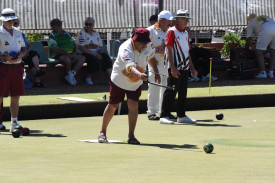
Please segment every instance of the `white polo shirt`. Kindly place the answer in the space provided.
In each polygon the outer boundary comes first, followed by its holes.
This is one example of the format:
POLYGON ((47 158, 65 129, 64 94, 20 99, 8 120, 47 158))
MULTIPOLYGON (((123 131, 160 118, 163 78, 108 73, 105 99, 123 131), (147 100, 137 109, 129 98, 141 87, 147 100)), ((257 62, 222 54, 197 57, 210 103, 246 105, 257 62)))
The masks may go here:
MULTIPOLYGON (((9 55, 10 52, 14 51, 18 53, 19 53, 22 47, 25 47, 25 43, 23 38, 22 33, 18 28, 13 27, 13 36, 2 26, 4 25, 0 26, 0 54, 3 55, 9 55)), ((13 62, 12 63, 4 60, 0 60, 0 62, 7 64, 17 64, 21 62, 22 61, 15 62, 17 63, 13 62)))
POLYGON ((140 52, 136 49, 132 43, 132 39, 130 38, 121 45, 119 49, 117 58, 113 65, 113 68, 111 76, 111 80, 114 84, 123 89, 133 91, 137 90, 143 83, 143 81, 134 77, 129 73, 128 72, 128 67, 132 66, 136 68, 141 72, 143 72, 146 68, 146 66, 150 60, 154 57, 155 57, 154 52, 155 52, 154 47, 151 42, 148 44, 146 49, 140 52))
POLYGON ((153 45, 155 48, 155 53, 156 59, 159 63, 164 64, 164 58, 166 46, 166 37, 167 31, 163 31, 158 27, 158 23, 147 28, 149 30, 150 34, 150 39, 153 44, 153 45))
MULTIPOLYGON (((99 33, 94 31, 94 32, 91 33, 93 34, 89 34, 83 29, 82 28, 77 38, 76 44, 79 46, 84 46, 95 45, 99 47, 103 47, 102 40, 100 37, 99 33)), ((91 48, 90 47, 91 51, 95 51, 95 53, 97 48, 91 48), (96 50, 93 50, 94 49, 96 50)))
MULTIPOLYGON (((248 23, 247 28, 247 36, 245 37, 249 37, 258 36, 262 29, 262 25, 264 24, 264 21, 258 21, 258 22, 256 21, 257 17, 256 17, 248 23)), ((268 22, 273 21, 270 17, 267 17, 266 20, 268 22)))

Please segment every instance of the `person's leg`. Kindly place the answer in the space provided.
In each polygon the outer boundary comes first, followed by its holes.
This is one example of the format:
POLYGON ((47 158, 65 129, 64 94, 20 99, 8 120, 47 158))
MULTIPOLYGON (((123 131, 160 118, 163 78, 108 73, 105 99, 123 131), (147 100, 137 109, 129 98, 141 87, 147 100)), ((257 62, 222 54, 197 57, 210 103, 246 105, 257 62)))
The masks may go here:
POLYGON ((177 110, 177 115, 180 119, 181 118, 186 116, 185 112, 186 108, 186 102, 187 92, 188 76, 187 78, 188 74, 189 71, 180 71, 179 81, 178 92, 177 110))
POLYGON ((270 64, 269 69, 272 71, 274 71, 275 67, 275 49, 270 49, 270 53, 271 57, 270 60, 270 64))
MULTIPOLYGON (((148 98, 147 105, 148 111, 147 109, 148 118, 151 120, 160 120, 158 119, 160 118, 156 117, 156 113, 159 112, 159 99, 160 87, 150 84, 148 84, 148 98)), ((155 82, 154 79, 155 74, 153 72, 152 66, 148 65, 148 69, 149 71, 148 76, 149 74, 148 80, 151 82, 155 82)))
POLYGON ((36 56, 32 57, 32 62, 34 66, 34 67, 36 70, 36 71, 40 70, 39 65, 39 58, 36 54, 36 56))
POLYGON ((260 71, 265 71, 265 65, 264 54, 264 50, 260 50, 256 49, 255 52, 256 52, 256 56, 258 65, 260 71))
POLYGON ((74 58, 72 59, 77 61, 74 66, 72 70, 73 70, 77 73, 83 66, 83 65, 85 62, 85 57, 81 55, 77 55, 73 57, 74 58))
POLYGON ((109 124, 111 120, 114 115, 115 112, 119 105, 119 103, 115 104, 108 104, 105 109, 104 111, 102 125, 100 132, 101 133, 105 135, 106 136, 108 124, 109 124))
POLYGON ((3 97, 0 97, 0 124, 2 124, 3 120, 3 97))
POLYGON ((129 132, 128 136, 130 140, 131 139, 135 138, 135 137, 134 133, 137 121, 138 115, 138 102, 130 99, 128 99, 128 111, 129 109, 128 114, 129 128, 129 132))
POLYGON ((65 68, 65 71, 67 74, 71 72, 71 60, 68 56, 64 55, 62 55, 62 57, 61 55, 59 59, 60 61, 64 66, 65 68))
POLYGON ((17 118, 19 109, 19 102, 20 96, 13 96, 9 97, 11 98, 10 105, 10 109, 12 119, 13 118, 17 118))
POLYGON ((172 76, 170 70, 169 72, 169 76, 167 82, 167 86, 169 86, 173 88, 174 85, 175 87, 176 88, 172 90, 166 89, 164 92, 163 99, 161 109, 161 113, 160 117, 162 118, 165 117, 169 117, 171 113, 171 109, 172 109, 175 102, 175 98, 178 91, 178 87, 177 80, 179 79, 177 79, 172 76))

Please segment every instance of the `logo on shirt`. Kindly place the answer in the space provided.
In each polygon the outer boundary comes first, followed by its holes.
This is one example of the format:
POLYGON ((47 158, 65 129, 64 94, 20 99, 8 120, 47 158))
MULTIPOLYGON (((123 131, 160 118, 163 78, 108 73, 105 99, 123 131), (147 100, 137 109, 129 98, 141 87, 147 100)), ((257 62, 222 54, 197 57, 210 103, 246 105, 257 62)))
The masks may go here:
POLYGON ((9 45, 9 44, 6 40, 5 43, 6 46, 9 45))

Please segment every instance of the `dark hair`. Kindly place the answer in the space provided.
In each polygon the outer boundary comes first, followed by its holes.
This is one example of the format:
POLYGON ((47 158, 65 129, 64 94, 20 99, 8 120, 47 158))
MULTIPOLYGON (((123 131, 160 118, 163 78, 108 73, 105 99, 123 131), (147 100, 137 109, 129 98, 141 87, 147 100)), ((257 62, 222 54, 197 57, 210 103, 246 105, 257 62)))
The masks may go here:
POLYGON ((158 21, 158 15, 152 15, 151 17, 150 15, 149 21, 158 21))

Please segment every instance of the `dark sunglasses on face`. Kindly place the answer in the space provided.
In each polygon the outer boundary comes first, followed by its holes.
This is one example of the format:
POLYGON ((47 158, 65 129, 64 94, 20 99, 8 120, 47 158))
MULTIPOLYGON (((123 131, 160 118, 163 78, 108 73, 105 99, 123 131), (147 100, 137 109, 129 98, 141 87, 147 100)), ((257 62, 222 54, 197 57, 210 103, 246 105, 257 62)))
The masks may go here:
POLYGON ((139 42, 144 45, 148 44, 148 42, 139 42))
POLYGON ((95 24, 89 23, 85 23, 85 26, 93 26, 95 24))
POLYGON ((14 25, 19 25, 19 23, 18 22, 14 22, 14 25))
POLYGON ((14 20, 9 20, 6 22, 14 22, 14 20))

